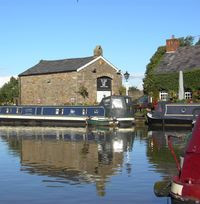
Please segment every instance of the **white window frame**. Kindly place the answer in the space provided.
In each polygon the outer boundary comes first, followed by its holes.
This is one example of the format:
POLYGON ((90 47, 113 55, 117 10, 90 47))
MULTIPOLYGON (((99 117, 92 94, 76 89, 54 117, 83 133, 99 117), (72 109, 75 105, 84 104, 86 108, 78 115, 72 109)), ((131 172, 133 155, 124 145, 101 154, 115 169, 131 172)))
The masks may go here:
POLYGON ((165 91, 160 91, 159 94, 159 99, 162 101, 167 101, 168 99, 168 93, 165 91))
POLYGON ((190 91, 186 91, 185 94, 185 99, 192 99, 192 92, 190 91))

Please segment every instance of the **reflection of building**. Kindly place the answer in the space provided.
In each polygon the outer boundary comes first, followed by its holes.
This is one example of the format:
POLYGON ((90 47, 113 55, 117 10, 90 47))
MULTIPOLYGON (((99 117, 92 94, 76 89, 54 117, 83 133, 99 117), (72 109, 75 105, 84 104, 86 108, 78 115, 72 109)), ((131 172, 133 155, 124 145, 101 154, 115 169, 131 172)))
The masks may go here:
POLYGON ((20 100, 21 104, 48 105, 62 105, 74 103, 80 103, 85 102, 89 103, 100 102, 103 96, 108 96, 113 94, 117 95, 122 84, 122 77, 120 71, 113 65, 109 62, 102 56, 103 52, 101 46, 97 46, 94 50, 94 55, 89 57, 58 60, 42 60, 37 64, 31 68, 25 71, 19 75, 20 91, 20 100))
MULTIPOLYGON (((124 160, 124 152, 130 150, 133 144, 133 131, 125 132, 119 132, 111 131, 107 132, 103 131, 88 131, 84 129, 80 129, 72 131, 71 129, 54 129, 50 128, 36 129, 31 129, 31 128, 24 130, 17 128, 12 128, 9 130, 5 129, 5 131, 0 130, 2 135, 7 139, 9 144, 13 143, 13 137, 20 141, 21 153, 21 162, 24 170, 31 173, 46 175, 52 177, 47 182, 48 184, 52 182, 71 183, 75 184, 78 183, 95 183, 98 194, 103 196, 105 193, 105 185, 109 178, 117 172, 122 167, 124 160), (54 180, 52 178, 60 178, 54 180)), ((11 144, 9 148, 12 148, 11 144)))

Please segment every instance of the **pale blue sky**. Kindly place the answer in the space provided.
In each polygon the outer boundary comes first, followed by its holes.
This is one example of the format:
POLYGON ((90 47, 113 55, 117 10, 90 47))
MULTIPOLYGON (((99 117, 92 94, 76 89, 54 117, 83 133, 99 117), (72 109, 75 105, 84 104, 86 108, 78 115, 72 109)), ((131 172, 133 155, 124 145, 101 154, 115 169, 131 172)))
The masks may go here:
MULTIPOLYGON (((104 52, 104 57, 124 72, 127 71, 136 76, 144 74, 147 63, 159 45, 165 45, 165 40, 173 34, 178 37, 183 37, 189 35, 195 36, 200 35, 200 28, 199 24, 200 20, 200 0, 78 0, 60 0, 0 0, 0 77, 10 76, 12 75, 16 76, 37 63, 42 59, 58 59, 91 56, 96 45, 101 45, 104 52)), ((136 86, 141 85, 141 79, 132 79, 130 83, 136 86)))

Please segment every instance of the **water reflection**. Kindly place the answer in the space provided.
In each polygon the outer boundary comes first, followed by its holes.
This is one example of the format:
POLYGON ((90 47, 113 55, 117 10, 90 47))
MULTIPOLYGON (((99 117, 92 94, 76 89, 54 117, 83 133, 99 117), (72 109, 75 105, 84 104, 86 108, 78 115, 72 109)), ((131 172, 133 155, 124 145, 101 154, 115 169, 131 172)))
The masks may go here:
POLYGON ((147 158, 149 159, 149 163, 153 164, 154 167, 157 172, 162 173, 163 178, 166 179, 176 174, 177 172, 174 159, 168 147, 168 137, 169 135, 173 136, 172 139, 174 149, 175 153, 179 159, 179 156, 184 154, 184 152, 187 140, 188 135, 191 133, 191 129, 178 129, 176 130, 166 130, 160 131, 162 130, 157 130, 149 131, 148 134, 148 139, 147 158))
POLYGON ((26 199, 33 200, 31 203, 41 203, 34 200, 38 194, 48 203, 55 203, 59 198, 61 203, 66 203, 66 197, 70 203, 151 203, 170 203, 170 198, 157 198, 153 192, 153 186, 156 181, 164 179, 169 179, 177 173, 174 160, 168 148, 167 141, 167 135, 174 135, 173 142, 176 154, 179 155, 184 151, 186 137, 191 130, 180 129, 170 130, 150 130, 145 126, 132 129, 92 129, 78 128, 74 129, 70 128, 52 128, 0 127, 0 144, 3 150, 1 155, 5 156, 0 161, 4 168, 0 168, 1 190, 1 194, 0 203, 6 203, 10 198, 11 193, 14 201, 18 198, 19 203, 28 203, 26 199), (98 194, 93 193, 94 188, 98 194))
MULTIPOLYGON (((124 160, 124 152, 132 151, 134 136, 134 129, 122 129, 115 130, 111 129, 103 130, 88 129, 82 128, 78 129, 58 128, 9 128, 0 128, 0 135, 7 143, 11 153, 21 157, 21 170, 29 173, 30 174, 44 175, 50 178, 42 181, 49 187, 60 187, 65 184, 80 185, 83 183, 95 183, 98 195, 103 196, 105 195, 105 190, 106 184, 111 176, 116 174, 121 170, 124 160)), ((131 164, 127 162, 127 172, 131 173, 131 164)))

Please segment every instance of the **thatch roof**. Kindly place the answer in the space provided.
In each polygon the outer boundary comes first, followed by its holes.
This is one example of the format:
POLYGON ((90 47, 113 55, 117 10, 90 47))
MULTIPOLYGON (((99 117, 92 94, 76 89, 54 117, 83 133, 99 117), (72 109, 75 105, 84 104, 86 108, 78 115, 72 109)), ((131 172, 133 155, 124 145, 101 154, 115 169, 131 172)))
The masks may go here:
POLYGON ((182 70, 183 71, 188 71, 196 69, 200 69, 200 45, 195 45, 197 46, 193 46, 179 47, 175 52, 171 53, 165 53, 162 59, 159 64, 156 68, 155 73, 158 74, 163 74, 169 72, 177 72, 182 70))

